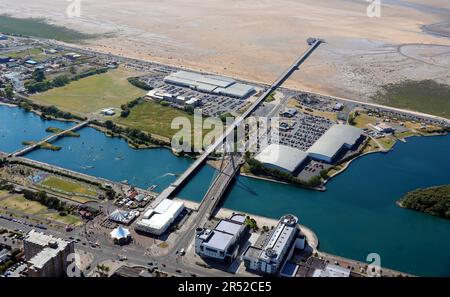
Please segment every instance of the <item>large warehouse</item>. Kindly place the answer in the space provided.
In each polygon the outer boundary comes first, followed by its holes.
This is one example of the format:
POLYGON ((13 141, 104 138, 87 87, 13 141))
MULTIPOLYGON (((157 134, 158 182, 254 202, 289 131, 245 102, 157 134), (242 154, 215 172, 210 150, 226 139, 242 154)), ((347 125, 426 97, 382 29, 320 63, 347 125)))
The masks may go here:
POLYGON ((260 152, 255 158, 257 160, 267 167, 277 169, 285 172, 290 173, 294 172, 308 157, 308 153, 295 148, 284 145, 274 143, 269 145, 260 152))
POLYGON ((252 86, 236 82, 234 79, 212 75, 206 75, 184 71, 178 71, 164 78, 165 82, 185 87, 188 87, 198 91, 217 94, 238 98, 242 99, 249 96, 255 92, 255 88, 252 86))
POLYGON ((136 223, 135 228, 138 231, 159 235, 163 234, 175 220, 178 216, 184 209, 184 203, 180 201, 175 201, 168 199, 164 199, 154 208, 148 208, 144 214, 142 219, 136 223))
POLYGON ((342 149, 352 149, 361 137, 364 132, 360 129, 352 126, 340 124, 336 124, 330 128, 308 149, 308 153, 311 158, 324 161, 330 163, 334 161, 336 157, 342 149))

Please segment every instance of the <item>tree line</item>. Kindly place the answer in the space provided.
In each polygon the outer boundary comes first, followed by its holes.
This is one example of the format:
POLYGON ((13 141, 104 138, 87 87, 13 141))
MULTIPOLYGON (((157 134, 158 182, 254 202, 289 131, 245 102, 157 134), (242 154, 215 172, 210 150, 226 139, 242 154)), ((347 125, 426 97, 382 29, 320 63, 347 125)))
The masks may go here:
POLYGON ((407 193, 400 201, 401 206, 410 209, 445 218, 450 219, 450 185, 444 185, 440 186, 421 189, 417 189, 413 191, 407 193))

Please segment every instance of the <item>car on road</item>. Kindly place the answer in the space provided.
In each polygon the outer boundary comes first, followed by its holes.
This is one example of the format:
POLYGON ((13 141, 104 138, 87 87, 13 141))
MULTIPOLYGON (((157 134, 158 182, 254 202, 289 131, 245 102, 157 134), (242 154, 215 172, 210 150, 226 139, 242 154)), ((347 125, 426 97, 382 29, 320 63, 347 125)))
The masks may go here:
POLYGON ((180 269, 176 269, 177 274, 178 273, 181 273, 181 270, 180 269))
POLYGON ((185 254, 185 250, 183 247, 179 252, 180 256, 183 256, 185 254))
POLYGON ((119 255, 119 261, 126 261, 127 259, 127 257, 123 255, 119 255))

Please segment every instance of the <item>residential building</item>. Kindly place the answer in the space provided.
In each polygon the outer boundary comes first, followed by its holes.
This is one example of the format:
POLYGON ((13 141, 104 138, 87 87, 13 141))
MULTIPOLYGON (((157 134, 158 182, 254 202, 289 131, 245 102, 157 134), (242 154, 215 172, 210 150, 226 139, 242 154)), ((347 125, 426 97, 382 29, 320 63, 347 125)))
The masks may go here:
POLYGON ((69 241, 36 231, 33 228, 25 237, 23 241, 24 247, 25 258, 28 265, 28 276, 35 277, 57 277, 62 276, 66 273, 66 269, 68 265, 68 256, 74 253, 74 242, 69 241))
POLYGON ((264 274, 279 275, 285 262, 290 259, 295 248, 303 249, 305 246, 305 237, 301 235, 297 217, 287 214, 280 219, 277 225, 268 236, 263 238, 262 243, 249 246, 243 254, 242 258, 247 269, 255 271, 264 274))

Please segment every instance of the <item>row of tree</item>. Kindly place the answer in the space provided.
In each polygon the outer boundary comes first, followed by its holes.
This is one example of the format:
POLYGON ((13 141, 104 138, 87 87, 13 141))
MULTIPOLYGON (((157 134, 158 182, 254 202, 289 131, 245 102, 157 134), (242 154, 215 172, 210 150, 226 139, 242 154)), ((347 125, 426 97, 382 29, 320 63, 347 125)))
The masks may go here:
MULTIPOLYGON (((107 72, 108 68, 104 67, 105 68, 100 68, 88 70, 76 75, 71 76, 65 75, 61 75, 57 76, 52 80, 46 79, 45 74, 43 69, 37 69, 33 72, 32 77, 33 80, 25 83, 25 87, 28 93, 32 93, 43 92, 56 87, 60 87, 64 86, 68 84, 72 81, 74 81, 90 76, 107 72)), ((72 74, 76 71, 71 71, 72 74)))
POLYGON ((153 88, 144 82, 142 81, 137 77, 130 77, 129 79, 128 77, 128 82, 137 87, 148 91, 153 89, 153 88))
POLYGON ((28 190, 24 189, 26 190, 23 190, 23 196, 28 200, 32 201, 36 201, 43 205, 44 205, 51 209, 54 209, 61 212, 65 212, 69 210, 65 202, 61 201, 58 199, 53 197, 49 197, 45 191, 41 191, 35 192, 28 190))
POLYGON ((140 145, 147 145, 151 144, 162 145, 166 145, 166 143, 157 139, 153 138, 150 133, 147 133, 138 129, 128 127, 124 128, 115 124, 115 123, 110 120, 108 120, 103 124, 99 122, 96 122, 97 125, 103 126, 114 134, 123 135, 127 137, 131 142, 133 146, 137 147, 140 145))
POLYGON ((130 113, 131 108, 132 108, 141 102, 142 98, 142 96, 131 101, 126 104, 122 104, 121 107, 122 111, 120 116, 124 118, 128 117, 128 116, 130 113))
POLYGON ((81 121, 85 120, 85 118, 66 112, 59 110, 57 107, 53 106, 42 106, 35 103, 27 99, 22 99, 19 104, 19 106, 23 109, 27 111, 35 110, 41 112, 41 115, 44 119, 53 117, 55 118, 72 119, 81 120, 81 121))
POLYGON ((0 89, 0 98, 5 98, 9 99, 13 98, 14 94, 13 88, 11 84, 6 84, 8 85, 2 86, 4 90, 0 89))

